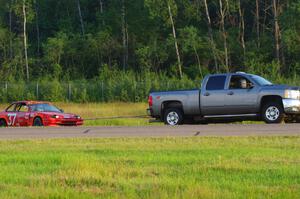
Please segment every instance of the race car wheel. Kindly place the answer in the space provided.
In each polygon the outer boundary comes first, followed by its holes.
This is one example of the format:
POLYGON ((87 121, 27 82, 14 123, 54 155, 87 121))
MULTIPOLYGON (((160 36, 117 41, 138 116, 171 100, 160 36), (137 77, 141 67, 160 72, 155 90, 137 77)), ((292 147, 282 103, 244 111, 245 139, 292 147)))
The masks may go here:
POLYGON ((183 120, 183 115, 181 110, 176 108, 170 108, 165 111, 164 118, 164 122, 166 125, 170 125, 175 126, 173 125, 178 125, 182 124, 183 120))
POLYGON ((269 102, 264 105, 262 109, 262 118, 265 122, 269 124, 276 123, 281 123, 283 121, 284 117, 284 113, 283 108, 281 104, 277 102, 269 102))
POLYGON ((43 124, 41 118, 38 117, 34 119, 33 126, 43 126, 43 124))
POLYGON ((0 122, 0 127, 6 127, 7 125, 5 120, 3 119, 1 119, 0 122))

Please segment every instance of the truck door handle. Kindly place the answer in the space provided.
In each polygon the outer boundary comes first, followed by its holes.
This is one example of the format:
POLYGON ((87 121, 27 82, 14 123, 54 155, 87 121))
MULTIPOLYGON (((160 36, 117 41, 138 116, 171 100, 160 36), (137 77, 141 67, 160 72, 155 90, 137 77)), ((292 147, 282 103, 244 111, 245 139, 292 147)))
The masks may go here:
POLYGON ((209 96, 211 94, 207 92, 203 94, 205 95, 203 96, 209 96))
POLYGON ((231 91, 226 94, 230 95, 234 95, 234 92, 231 91))

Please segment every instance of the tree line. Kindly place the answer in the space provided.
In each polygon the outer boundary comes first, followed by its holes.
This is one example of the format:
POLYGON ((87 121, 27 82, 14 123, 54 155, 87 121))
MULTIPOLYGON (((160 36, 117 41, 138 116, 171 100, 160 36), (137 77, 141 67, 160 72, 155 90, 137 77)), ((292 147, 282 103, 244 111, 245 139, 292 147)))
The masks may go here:
POLYGON ((162 74, 169 77, 200 79, 207 73, 237 71, 245 71, 264 74, 275 78, 279 77, 289 78, 300 72, 300 2, 296 0, 60 0, 0 0, 0 81, 36 80, 44 78, 68 81, 73 80, 99 78, 105 69, 133 72, 137 75, 147 73, 162 74))

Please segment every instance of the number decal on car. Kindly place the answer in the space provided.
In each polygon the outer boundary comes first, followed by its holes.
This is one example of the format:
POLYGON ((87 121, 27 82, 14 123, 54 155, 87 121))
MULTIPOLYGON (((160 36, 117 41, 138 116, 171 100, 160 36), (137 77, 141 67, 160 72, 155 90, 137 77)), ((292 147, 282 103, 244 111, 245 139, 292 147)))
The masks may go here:
POLYGON ((8 115, 8 126, 13 126, 15 122, 16 117, 16 113, 11 113, 9 114, 8 115))

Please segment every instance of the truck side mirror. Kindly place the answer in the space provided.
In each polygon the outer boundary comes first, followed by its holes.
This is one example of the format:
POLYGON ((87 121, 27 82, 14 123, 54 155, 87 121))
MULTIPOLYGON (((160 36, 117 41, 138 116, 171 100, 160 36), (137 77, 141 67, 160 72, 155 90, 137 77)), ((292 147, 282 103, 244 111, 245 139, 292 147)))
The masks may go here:
POLYGON ((249 89, 250 89, 254 88, 254 84, 253 83, 249 83, 248 88, 249 89))

